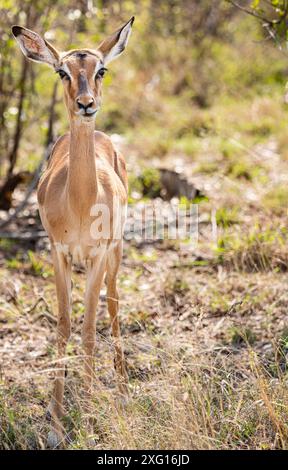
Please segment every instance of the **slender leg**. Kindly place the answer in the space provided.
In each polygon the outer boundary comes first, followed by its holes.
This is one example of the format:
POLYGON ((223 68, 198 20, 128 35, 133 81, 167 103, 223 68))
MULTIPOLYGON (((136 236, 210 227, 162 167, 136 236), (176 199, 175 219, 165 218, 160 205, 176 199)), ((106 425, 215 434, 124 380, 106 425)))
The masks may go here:
POLYGON ((100 292, 106 267, 106 253, 104 251, 91 261, 87 271, 87 282, 85 296, 85 312, 82 331, 82 339, 85 356, 84 361, 84 382, 87 400, 85 406, 89 405, 92 393, 94 369, 94 354, 96 342, 96 310, 100 292))
POLYGON ((62 435, 63 427, 59 419, 63 416, 63 400, 64 392, 65 370, 65 365, 63 362, 66 350, 66 346, 70 336, 71 330, 70 319, 71 297, 71 264, 62 253, 57 252, 53 246, 52 252, 55 275, 56 287, 58 303, 57 345, 58 347, 58 363, 56 372, 52 397, 49 407, 49 412, 51 416, 51 430, 48 439, 48 443, 52 448, 62 440, 62 435))
POLYGON ((117 247, 108 255, 107 262, 107 273, 106 277, 108 310, 110 315, 114 347, 115 360, 114 361, 119 391, 124 399, 129 395, 128 382, 128 376, 126 370, 124 356, 121 341, 121 337, 118 313, 119 309, 119 297, 116 284, 117 275, 122 256, 122 240, 117 247))

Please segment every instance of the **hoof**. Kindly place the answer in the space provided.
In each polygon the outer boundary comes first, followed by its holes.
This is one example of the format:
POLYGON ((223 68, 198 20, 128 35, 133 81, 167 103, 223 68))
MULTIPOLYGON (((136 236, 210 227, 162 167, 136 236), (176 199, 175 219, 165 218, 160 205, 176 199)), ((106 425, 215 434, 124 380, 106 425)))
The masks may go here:
POLYGON ((88 437, 86 441, 88 449, 93 449, 96 445, 97 441, 98 440, 93 437, 88 437))
POLYGON ((55 449, 60 447, 63 442, 63 439, 61 435, 54 430, 50 430, 48 434, 47 441, 47 448, 51 449, 55 449))

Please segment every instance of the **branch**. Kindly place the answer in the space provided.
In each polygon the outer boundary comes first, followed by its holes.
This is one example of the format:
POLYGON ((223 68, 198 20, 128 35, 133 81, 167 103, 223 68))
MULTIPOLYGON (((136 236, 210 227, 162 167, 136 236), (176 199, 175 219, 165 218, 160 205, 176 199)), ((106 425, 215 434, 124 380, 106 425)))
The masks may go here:
POLYGON ((240 5, 234 0, 226 0, 235 7, 248 14, 272 26, 276 25, 281 23, 284 17, 287 16, 288 12, 288 3, 286 6, 283 17, 282 17, 276 20, 266 18, 255 11, 246 8, 241 5, 240 5))
POLYGON ((15 234, 17 233, 5 232, 1 232, 0 230, 0 238, 24 241, 29 241, 47 237, 47 233, 44 231, 30 231, 23 233, 15 234))
POLYGON ((19 87, 20 91, 18 103, 17 107, 18 111, 15 130, 13 140, 13 146, 9 156, 9 161, 10 163, 8 171, 8 175, 11 175, 16 164, 19 146, 22 133, 22 119, 24 100, 25 99, 26 85, 28 67, 28 63, 24 57, 22 64, 22 69, 19 87))
POLYGON ((17 216, 26 206, 32 193, 36 187, 38 183, 42 169, 44 165, 48 159, 52 150, 54 137, 53 126, 54 121, 55 117, 55 105, 57 101, 57 82, 56 82, 53 89, 50 106, 49 119, 47 137, 46 142, 46 146, 43 155, 35 172, 31 182, 27 189, 24 199, 20 204, 15 210, 12 215, 2 222, 0 224, 0 229, 2 229, 11 223, 17 216))
MULTIPOLYGON (((254 17, 262 22, 262 27, 265 28, 269 35, 266 39, 272 38, 277 46, 278 46, 279 50, 287 56, 287 53, 283 49, 281 44, 281 40, 279 36, 275 27, 280 24, 287 18, 288 12, 288 0, 284 3, 285 7, 280 18, 276 19, 269 19, 254 11, 243 6, 238 4, 235 0, 225 0, 231 4, 235 7, 249 15, 254 17)), ((272 5, 266 2, 271 8, 272 5)))
POLYGON ((11 222, 26 206, 31 195, 38 183, 42 168, 45 162, 47 161, 52 149, 52 144, 50 144, 45 150, 45 151, 36 171, 30 184, 28 188, 24 199, 20 205, 16 208, 13 214, 0 224, 0 229, 2 229, 11 223, 11 222))

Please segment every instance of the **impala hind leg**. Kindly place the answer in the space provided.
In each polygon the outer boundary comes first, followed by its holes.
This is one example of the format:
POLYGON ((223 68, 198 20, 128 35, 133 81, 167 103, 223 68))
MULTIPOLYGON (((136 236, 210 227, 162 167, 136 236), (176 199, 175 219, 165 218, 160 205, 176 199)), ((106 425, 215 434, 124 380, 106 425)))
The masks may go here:
POLYGON ((122 257, 122 240, 114 250, 109 253, 107 260, 107 272, 106 277, 108 310, 110 315, 112 332, 114 347, 114 362, 119 390, 122 398, 125 402, 129 395, 128 381, 128 377, 126 369, 124 356, 121 341, 121 337, 118 312, 119 310, 119 297, 116 283, 117 279, 117 275, 122 257))
POLYGON ((69 339, 71 331, 70 319, 71 297, 71 263, 66 259, 62 253, 57 252, 53 246, 52 252, 55 275, 57 297, 58 303, 57 343, 58 351, 58 360, 52 396, 48 411, 51 417, 51 429, 48 438, 48 443, 49 447, 56 447, 63 439, 63 427, 60 420, 63 415, 63 404, 65 373, 65 366, 64 361, 67 343, 69 339))

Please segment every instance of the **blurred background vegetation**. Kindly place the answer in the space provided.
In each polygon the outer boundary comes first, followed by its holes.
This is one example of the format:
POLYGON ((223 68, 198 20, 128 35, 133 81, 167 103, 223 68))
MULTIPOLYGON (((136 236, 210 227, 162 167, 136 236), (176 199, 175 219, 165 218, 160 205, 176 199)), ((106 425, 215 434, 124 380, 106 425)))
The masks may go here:
MULTIPOLYGON (((281 132, 283 108, 278 106, 287 77, 287 59, 275 46, 264 39, 265 30, 253 19, 249 18, 228 2, 209 0, 200 2, 191 0, 142 1, 95 1, 89 0, 61 1, 49 0, 23 1, 1 0, 0 25, 1 54, 0 71, 0 181, 4 184, 9 176, 22 172, 24 177, 35 170, 46 145, 67 130, 67 120, 58 77, 46 66, 29 63, 21 54, 11 34, 11 24, 20 24, 37 31, 61 50, 77 47, 95 47, 105 35, 109 34, 131 15, 137 15, 128 51, 119 60, 112 64, 105 80, 103 109, 97 120, 97 127, 107 133, 124 135, 138 156, 150 159, 167 155, 185 155, 192 159, 204 149, 225 155, 228 138, 233 138, 241 129, 245 143, 252 144, 266 137, 270 131, 281 132), (258 100, 252 116, 246 115, 255 95, 258 100)), ((211 171, 217 168, 217 159, 214 155, 213 161, 207 160, 200 162, 204 170, 211 171)), ((226 170, 235 176, 242 170, 232 165, 226 170)), ((258 11, 263 2, 254 1, 252 7, 258 11)), ((9 208, 9 201, 3 201, 4 195, 2 190, 2 208, 9 208)))

